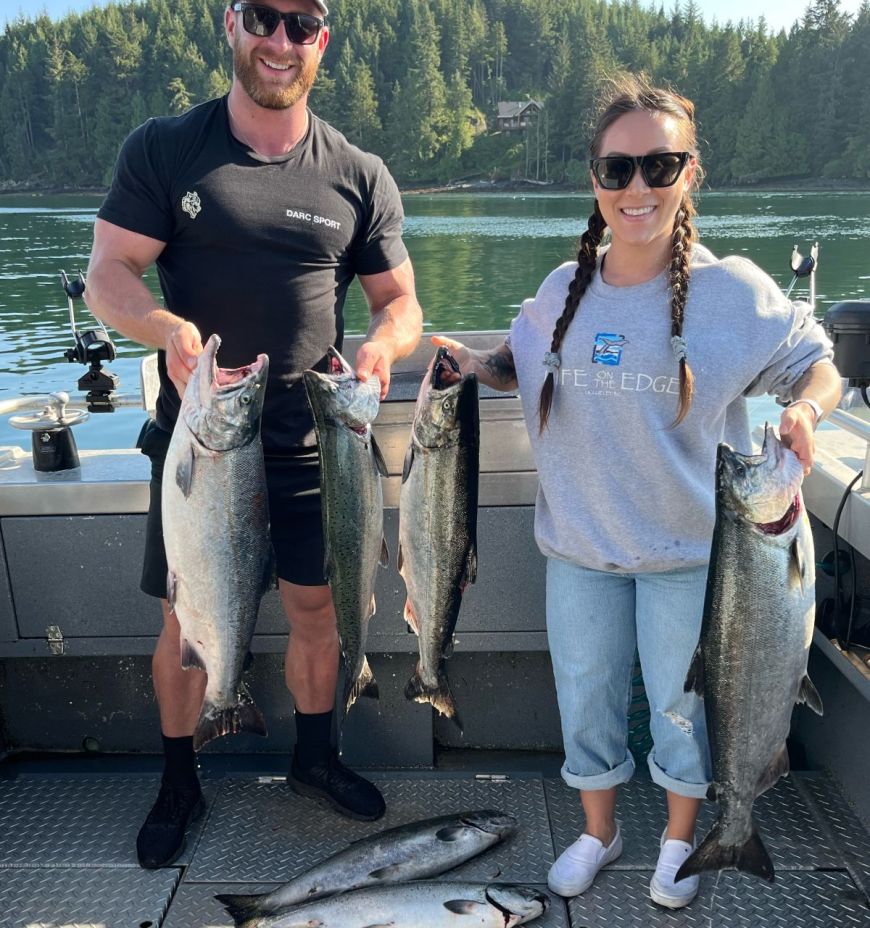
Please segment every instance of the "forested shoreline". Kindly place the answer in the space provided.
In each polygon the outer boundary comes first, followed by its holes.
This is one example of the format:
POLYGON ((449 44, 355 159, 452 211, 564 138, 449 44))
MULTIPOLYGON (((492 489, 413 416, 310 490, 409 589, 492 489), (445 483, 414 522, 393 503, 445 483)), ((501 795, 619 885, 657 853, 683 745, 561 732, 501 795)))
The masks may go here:
MULTIPOLYGON (((360 146, 382 155, 403 187, 530 180, 577 186, 585 175, 587 133, 603 83, 619 69, 642 70, 654 80, 668 83, 695 101, 707 181, 713 187, 760 185, 853 187, 870 185, 870 0, 864 0, 855 17, 842 13, 838 0, 814 0, 789 32, 773 33, 764 22, 705 24, 692 0, 667 10, 622 0, 330 0, 331 39, 311 101, 312 108, 360 146), (536 100, 543 109, 524 131, 497 131, 498 102, 536 100)), ((180 112, 228 89, 232 60, 223 35, 223 4, 218 0, 147 0, 115 4, 53 21, 46 16, 12 21, 0 39, 0 190, 105 189, 121 142, 129 131, 150 116, 180 112)))

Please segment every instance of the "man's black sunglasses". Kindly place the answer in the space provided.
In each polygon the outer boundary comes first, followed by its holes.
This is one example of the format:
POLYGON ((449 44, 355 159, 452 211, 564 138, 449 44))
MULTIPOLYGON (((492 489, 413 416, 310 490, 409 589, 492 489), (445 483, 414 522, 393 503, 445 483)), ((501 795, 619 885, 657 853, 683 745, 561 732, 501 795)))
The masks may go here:
POLYGON ((283 19, 288 38, 291 43, 301 45, 314 44, 321 30, 325 25, 325 19, 308 14, 295 12, 283 13, 269 6, 245 2, 234 2, 231 7, 233 11, 242 13, 242 23, 245 31, 258 37, 267 37, 273 34, 283 19))
POLYGON ((590 160, 590 166, 600 186, 608 190, 620 190, 628 187, 638 166, 647 185, 652 188, 662 188, 672 186, 677 180, 692 154, 685 152, 662 152, 636 156, 625 155, 594 158, 590 160))

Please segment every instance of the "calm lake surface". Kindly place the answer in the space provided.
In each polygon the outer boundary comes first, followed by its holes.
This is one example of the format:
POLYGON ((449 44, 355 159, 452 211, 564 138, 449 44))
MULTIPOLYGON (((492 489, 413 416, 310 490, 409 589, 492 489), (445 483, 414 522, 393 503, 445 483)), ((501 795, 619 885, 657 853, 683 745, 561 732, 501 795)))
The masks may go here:
MULTIPOLYGON (((406 240, 416 271, 418 294, 425 313, 428 332, 507 328, 523 299, 532 295, 551 268, 573 257, 593 201, 588 194, 537 194, 507 193, 415 195, 405 197, 406 240)), ((66 362, 62 352, 73 345, 66 300, 57 272, 87 267, 93 224, 101 196, 0 196, 0 400, 23 393, 76 392, 76 382, 86 368, 66 362)), ((703 242, 718 255, 741 254, 754 260, 785 288, 792 278, 788 259, 795 243, 805 255, 814 239, 821 243, 817 284, 818 313, 837 301, 870 297, 870 191, 784 193, 704 193, 700 199, 698 225, 703 242)), ((132 447, 145 413, 127 410, 93 417, 74 431, 80 448, 132 447)), ((139 391, 138 360, 147 350, 118 336, 118 359, 109 366, 121 379, 121 392, 139 391)), ((360 290, 355 284, 346 307, 348 333, 364 332, 368 312, 360 290)), ((0 445, 15 444, 30 447, 28 434, 11 428, 5 418, 0 423, 0 445)), ((81 301, 77 301, 78 324, 85 329, 94 326, 81 301)), ((158 294, 156 274, 150 271, 146 281, 158 294)), ((802 281, 793 295, 807 296, 802 281)))

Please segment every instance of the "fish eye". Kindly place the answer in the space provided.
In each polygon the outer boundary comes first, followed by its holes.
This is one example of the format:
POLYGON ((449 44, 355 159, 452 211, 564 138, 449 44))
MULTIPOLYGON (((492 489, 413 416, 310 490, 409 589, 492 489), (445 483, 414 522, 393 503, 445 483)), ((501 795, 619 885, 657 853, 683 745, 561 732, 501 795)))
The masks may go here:
POLYGON ((239 398, 239 402, 243 405, 248 405, 251 403, 252 399, 251 395, 248 393, 242 393, 239 398))
POLYGON ((747 472, 744 464, 738 461, 735 465, 735 469, 736 475, 740 478, 744 478, 747 472))

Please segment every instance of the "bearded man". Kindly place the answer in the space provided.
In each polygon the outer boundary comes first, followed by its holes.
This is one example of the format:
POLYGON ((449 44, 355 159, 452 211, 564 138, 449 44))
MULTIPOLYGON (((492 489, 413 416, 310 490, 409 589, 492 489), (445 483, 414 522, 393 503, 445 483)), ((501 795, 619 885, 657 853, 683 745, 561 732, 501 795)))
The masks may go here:
POLYGON ((159 796, 137 837, 138 862, 147 869, 170 865, 181 853, 189 825, 204 810, 191 738, 201 709, 206 679, 203 671, 182 669, 179 625, 166 600, 167 573, 160 510, 163 463, 186 383, 210 334, 221 335, 221 366, 241 367, 264 351, 271 359, 262 424, 272 539, 276 555, 280 596, 290 627, 284 677, 294 699, 297 738, 288 780, 293 788, 356 819, 376 820, 386 808, 376 787, 340 763, 331 742, 340 646, 331 594, 325 580, 317 450, 300 372, 308 368, 325 370, 328 346, 342 346, 344 297, 353 278, 358 277, 371 311, 370 326, 353 364, 359 378, 379 377, 386 397, 392 364, 415 348, 423 325, 412 269, 401 235, 403 214, 397 187, 380 159, 359 150, 306 106, 329 37, 324 0, 271 0, 267 3, 232 2, 225 12, 225 34, 233 53, 234 76, 229 93, 178 116, 153 118, 132 132, 120 152, 111 189, 96 218, 86 297, 95 314, 132 340, 158 348, 160 387, 156 420, 141 443, 153 466, 141 589, 162 601, 163 624, 152 664, 164 746, 164 770, 159 796), (158 305, 143 282, 142 274, 156 263, 165 306, 158 305))

